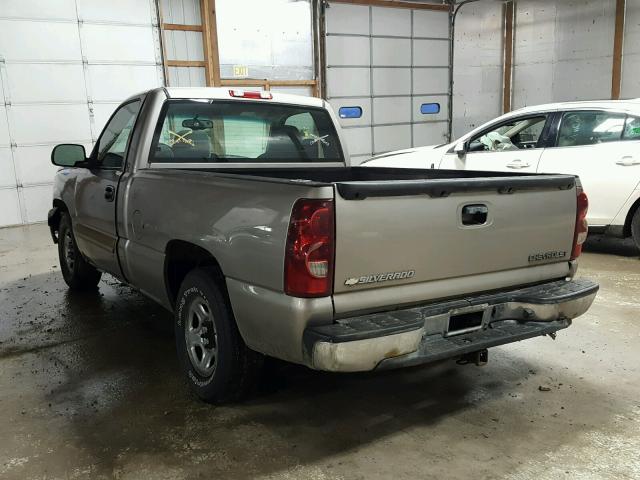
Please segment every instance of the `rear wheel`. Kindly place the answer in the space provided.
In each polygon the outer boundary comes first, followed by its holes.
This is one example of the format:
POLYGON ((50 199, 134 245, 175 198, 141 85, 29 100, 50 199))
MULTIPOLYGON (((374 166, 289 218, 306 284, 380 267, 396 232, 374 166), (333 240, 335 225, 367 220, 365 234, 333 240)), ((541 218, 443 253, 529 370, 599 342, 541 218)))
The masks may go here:
POLYGON ((640 206, 636 211, 632 219, 631 225, 631 229, 632 237, 637 248, 640 250, 640 206))
POLYGON ((219 276, 214 268, 200 268, 189 273, 184 280, 177 298, 175 313, 175 335, 177 352, 192 391, 202 400, 213 403, 222 403, 239 399, 248 392, 254 384, 263 362, 263 356, 249 349, 242 339, 236 325, 226 294, 219 284, 219 276))
POLYGON ((86 290, 95 289, 101 277, 101 272, 87 262, 78 249, 72 227, 70 216, 66 213, 62 213, 59 227, 58 244, 59 261, 64 280, 71 289, 76 290, 86 290))

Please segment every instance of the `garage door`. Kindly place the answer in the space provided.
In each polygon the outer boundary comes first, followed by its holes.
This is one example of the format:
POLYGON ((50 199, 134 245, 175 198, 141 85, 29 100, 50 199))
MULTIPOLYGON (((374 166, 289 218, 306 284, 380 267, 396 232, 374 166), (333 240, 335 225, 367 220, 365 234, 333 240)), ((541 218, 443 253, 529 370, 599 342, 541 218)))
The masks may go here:
POLYGON ((112 112, 119 102, 136 92, 161 85, 163 81, 156 9, 153 1, 50 0, 46 2, 29 0, 17 2, 3 2, 0 16, 0 177, 0 226, 44 221, 51 202, 52 181, 56 168, 50 164, 50 150, 57 143, 81 143, 89 150, 112 112))
POLYGON ((410 147, 441 143, 447 140, 448 125, 449 43, 448 11, 367 6, 331 3, 325 8, 325 72, 326 96, 339 115, 344 128, 353 164, 357 164, 371 155, 410 147))

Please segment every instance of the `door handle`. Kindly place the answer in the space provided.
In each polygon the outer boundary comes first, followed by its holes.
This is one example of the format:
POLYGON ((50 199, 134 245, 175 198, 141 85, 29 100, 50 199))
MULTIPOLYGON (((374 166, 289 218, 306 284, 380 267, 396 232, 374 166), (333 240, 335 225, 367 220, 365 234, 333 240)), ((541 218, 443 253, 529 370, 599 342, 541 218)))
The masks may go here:
POLYGON ((633 156, 625 156, 616 162, 617 165, 626 166, 631 166, 640 164, 640 160, 637 159, 633 156))
POLYGON ((114 186, 110 185, 109 185, 105 187, 104 199, 110 202, 114 201, 115 195, 115 190, 114 186))
POLYGON ((512 162, 506 165, 508 168, 517 169, 526 168, 530 166, 530 163, 526 162, 522 162, 524 161, 517 159, 512 162))

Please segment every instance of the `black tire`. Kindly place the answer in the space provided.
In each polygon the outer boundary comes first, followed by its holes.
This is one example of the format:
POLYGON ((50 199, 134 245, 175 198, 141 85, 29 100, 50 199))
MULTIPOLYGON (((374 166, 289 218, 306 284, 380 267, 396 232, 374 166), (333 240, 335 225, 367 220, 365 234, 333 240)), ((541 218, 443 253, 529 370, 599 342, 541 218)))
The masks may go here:
POLYGON ((635 212, 631 222, 631 230, 632 238, 638 250, 640 250, 640 206, 635 212))
POLYGON ((176 300, 175 315, 175 334, 177 353, 191 389, 200 399, 210 403, 223 403, 242 399, 255 384, 263 362, 263 356, 249 349, 245 344, 238 330, 221 277, 215 268, 198 268, 187 274, 182 284, 176 300))
POLYGON ((81 290, 83 291, 95 289, 101 277, 101 272, 99 271, 85 260, 77 246, 71 222, 70 216, 66 213, 62 213, 58 231, 58 250, 60 267, 65 281, 72 290, 81 290))

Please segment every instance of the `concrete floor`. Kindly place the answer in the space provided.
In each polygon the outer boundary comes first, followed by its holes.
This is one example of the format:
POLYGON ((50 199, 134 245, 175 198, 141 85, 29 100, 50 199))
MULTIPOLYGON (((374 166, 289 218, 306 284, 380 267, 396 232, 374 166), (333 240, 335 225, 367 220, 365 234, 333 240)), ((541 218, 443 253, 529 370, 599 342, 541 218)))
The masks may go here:
POLYGON ((330 375, 287 365, 276 366, 264 376, 259 394, 240 405, 212 407, 192 398, 178 371, 168 313, 110 277, 103 279, 97 294, 79 295, 69 293, 58 270, 56 252, 44 225, 0 230, 0 479, 88 478, 159 479, 167 478, 356 479, 416 478, 453 479, 640 479, 640 254, 627 242, 597 238, 589 240, 589 251, 582 257, 580 273, 601 282, 601 291, 592 309, 554 340, 541 338, 491 350, 488 367, 456 366, 453 361, 401 371, 361 375, 330 375))

